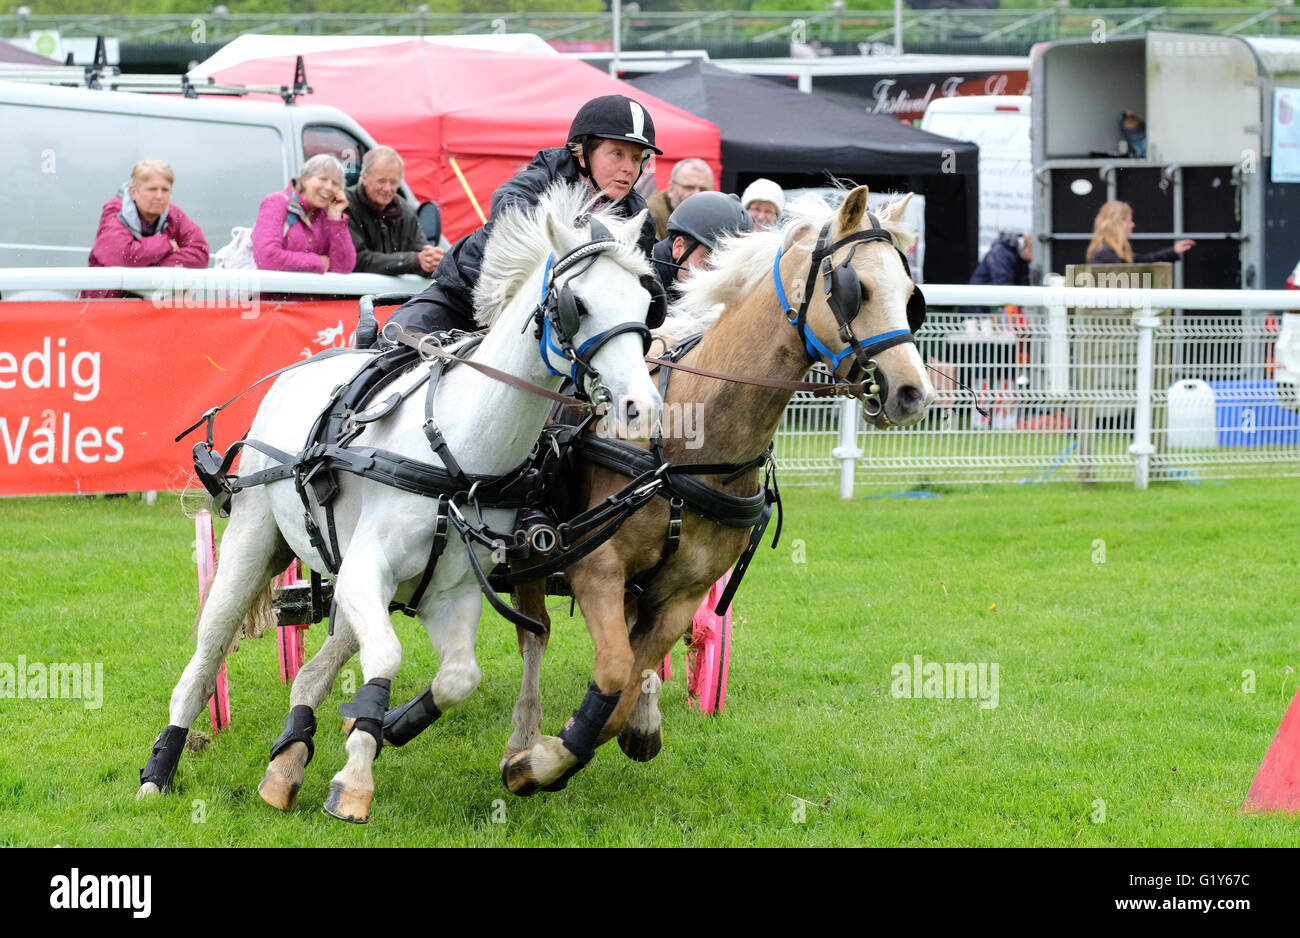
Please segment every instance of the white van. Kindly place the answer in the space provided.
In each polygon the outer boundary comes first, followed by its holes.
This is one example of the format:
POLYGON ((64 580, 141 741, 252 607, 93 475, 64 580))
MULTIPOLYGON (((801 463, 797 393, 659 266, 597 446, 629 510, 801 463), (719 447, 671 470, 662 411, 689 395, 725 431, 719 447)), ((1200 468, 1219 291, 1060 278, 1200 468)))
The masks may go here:
POLYGON ((1030 137, 1031 117, 1029 96, 961 96, 938 98, 930 103, 921 121, 921 130, 978 144, 979 211, 978 256, 982 259, 1002 231, 1032 232, 1032 158, 1030 137))
MULTIPOLYGON (((134 163, 143 158, 165 159, 176 173, 172 199, 203 231, 213 253, 230 240, 232 227, 253 225, 261 202, 270 192, 283 190, 307 158, 320 153, 333 153, 345 164, 349 185, 357 179, 363 154, 376 143, 353 119, 332 106, 302 104, 291 105, 224 99, 175 97, 0 81, 0 165, 5 166, 0 189, 0 267, 69 267, 86 265, 104 204, 118 194, 134 163)), ((405 184, 400 193, 415 204, 405 184)))

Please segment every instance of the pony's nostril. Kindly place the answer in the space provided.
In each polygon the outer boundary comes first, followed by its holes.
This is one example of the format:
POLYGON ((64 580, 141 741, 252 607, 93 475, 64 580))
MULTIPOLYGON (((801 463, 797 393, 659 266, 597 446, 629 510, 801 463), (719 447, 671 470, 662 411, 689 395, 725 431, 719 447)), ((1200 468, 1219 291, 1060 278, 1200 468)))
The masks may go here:
POLYGON ((917 403, 922 399, 923 395, 919 388, 911 385, 906 385, 901 388, 899 393, 903 402, 908 405, 913 405, 917 403))
POLYGON ((634 423, 638 420, 639 414, 639 410, 634 402, 628 402, 625 409, 625 413, 626 421, 630 424, 634 423))

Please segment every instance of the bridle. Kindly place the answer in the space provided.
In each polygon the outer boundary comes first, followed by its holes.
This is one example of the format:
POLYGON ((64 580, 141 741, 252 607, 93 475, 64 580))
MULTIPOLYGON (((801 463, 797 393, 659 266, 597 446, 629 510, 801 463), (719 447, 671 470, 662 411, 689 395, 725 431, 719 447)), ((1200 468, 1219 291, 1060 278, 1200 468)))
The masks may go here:
POLYGON ((581 394, 584 387, 584 380, 589 377, 593 384, 593 403, 601 403, 600 396, 608 403, 609 394, 590 361, 603 345, 616 336, 629 332, 639 333, 647 350, 650 342, 650 330, 662 325, 667 309, 666 294, 656 278, 643 275, 640 284, 650 292, 651 299, 645 322, 629 321, 618 324, 575 347, 574 341, 581 326, 581 318, 589 313, 570 285, 572 280, 588 270, 600 254, 617 248, 621 245, 598 220, 590 219, 591 240, 556 260, 553 251, 548 257, 542 280, 541 296, 533 315, 541 357, 549 373, 556 376, 570 378, 581 394), (570 369, 568 374, 552 365, 552 355, 558 355, 570 369), (580 268, 561 283, 559 277, 581 264, 580 268))
POLYGON ((882 240, 894 247, 910 280, 910 266, 905 255, 894 243, 892 236, 882 228, 875 214, 867 213, 871 228, 849 234, 835 243, 831 243, 831 220, 824 223, 810 258, 808 280, 810 287, 821 277, 825 297, 839 327, 839 337, 846 345, 838 352, 833 352, 807 328, 807 313, 813 290, 806 289, 797 311, 789 304, 780 277, 781 248, 777 251, 773 266, 773 275, 777 296, 787 320, 797 330, 808 354, 814 362, 825 362, 833 378, 841 363, 850 355, 854 356, 856 368, 860 369, 864 380, 874 390, 862 398, 865 413, 870 417, 880 414, 883 409, 875 376, 877 365, 872 356, 897 345, 909 342, 915 344, 915 334, 925 321, 926 309, 923 293, 915 285, 907 305, 908 329, 890 330, 859 341, 850 326, 869 296, 851 262, 859 243, 882 240), (847 256, 837 267, 833 263, 833 252, 852 244, 847 256))

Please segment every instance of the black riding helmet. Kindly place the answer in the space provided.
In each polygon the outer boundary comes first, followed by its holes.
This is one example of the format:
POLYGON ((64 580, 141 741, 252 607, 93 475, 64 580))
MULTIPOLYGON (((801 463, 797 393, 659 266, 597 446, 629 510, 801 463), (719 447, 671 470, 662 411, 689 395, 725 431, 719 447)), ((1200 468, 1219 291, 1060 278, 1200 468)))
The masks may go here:
MULTIPOLYGON (((606 95, 590 100, 580 108, 571 125, 568 138, 569 144, 580 143, 583 151, 581 173, 590 178, 591 151, 600 139, 625 141, 662 155, 662 152, 655 144, 655 131, 653 119, 641 104, 623 95, 606 95)), ((642 170, 649 155, 647 153, 642 162, 642 170)))
POLYGON ((669 217, 667 227, 669 234, 683 236, 692 242, 677 262, 682 265, 698 245, 702 244, 711 251, 716 249, 718 238, 723 235, 748 233, 754 230, 752 218, 742 206, 737 196, 715 191, 706 191, 694 194, 679 204, 669 217))

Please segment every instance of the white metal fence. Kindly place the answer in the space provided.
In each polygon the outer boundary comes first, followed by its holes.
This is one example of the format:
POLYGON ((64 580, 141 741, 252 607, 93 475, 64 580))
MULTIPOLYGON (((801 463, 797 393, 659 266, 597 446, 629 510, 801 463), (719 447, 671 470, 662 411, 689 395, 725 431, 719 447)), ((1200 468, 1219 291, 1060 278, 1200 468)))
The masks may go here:
POLYGON ((1300 414, 1284 405, 1295 391, 1285 384, 1279 400, 1274 355, 1280 314, 1248 309, 1227 317, 1201 311, 1136 317, 1129 310, 1069 311, 1059 307, 974 316, 932 313, 917 339, 923 359, 946 377, 930 372, 939 397, 923 421, 911 427, 879 430, 864 425, 857 407, 796 394, 775 437, 782 480, 794 484, 827 483, 841 473, 844 458, 856 456, 850 485, 922 486, 927 484, 1092 481, 1196 480, 1254 475, 1300 476, 1300 414), (1143 373, 1149 382, 1147 395, 1140 393, 1143 373), (1148 334, 1149 351, 1143 354, 1142 333, 1148 334), (987 418, 975 408, 975 397, 988 412, 987 418))

